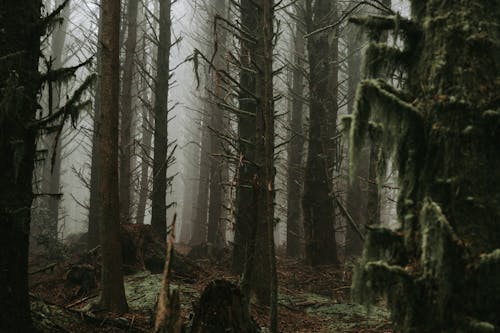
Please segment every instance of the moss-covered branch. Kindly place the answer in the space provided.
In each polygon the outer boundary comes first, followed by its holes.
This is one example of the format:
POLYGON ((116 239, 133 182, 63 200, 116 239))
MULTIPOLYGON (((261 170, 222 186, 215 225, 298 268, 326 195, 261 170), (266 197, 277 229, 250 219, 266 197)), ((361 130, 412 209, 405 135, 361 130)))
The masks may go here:
MULTIPOLYGON (((367 134, 369 131, 369 121, 373 120, 383 125, 383 131, 382 148, 387 152, 387 156, 401 155, 405 150, 405 157, 412 155, 420 151, 423 143, 423 119, 420 111, 410 103, 405 100, 406 96, 384 82, 380 80, 363 80, 358 88, 356 98, 354 116, 351 126, 350 137, 350 173, 351 177, 356 174, 360 154, 365 142, 367 134), (414 142, 416 146, 411 146, 414 142)), ((404 166, 402 171, 404 172, 410 166, 404 166)), ((406 159, 410 162, 416 162, 411 160, 406 159)))
POLYGON ((420 32, 418 26, 412 21, 408 19, 402 17, 398 15, 389 16, 375 15, 369 15, 365 16, 361 16, 353 17, 349 18, 349 22, 358 25, 365 27, 371 30, 383 31, 392 30, 401 30, 405 32, 414 36, 418 35, 420 32))

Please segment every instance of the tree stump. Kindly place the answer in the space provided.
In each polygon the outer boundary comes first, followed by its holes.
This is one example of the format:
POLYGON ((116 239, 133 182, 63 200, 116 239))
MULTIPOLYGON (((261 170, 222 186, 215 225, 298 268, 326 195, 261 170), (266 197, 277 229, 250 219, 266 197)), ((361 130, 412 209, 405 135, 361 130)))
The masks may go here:
POLYGON ((237 286, 225 280, 216 280, 209 283, 203 292, 197 305, 196 305, 190 333, 229 333, 227 332, 250 333, 259 332, 258 326, 250 317, 249 310, 244 306, 242 293, 237 286))

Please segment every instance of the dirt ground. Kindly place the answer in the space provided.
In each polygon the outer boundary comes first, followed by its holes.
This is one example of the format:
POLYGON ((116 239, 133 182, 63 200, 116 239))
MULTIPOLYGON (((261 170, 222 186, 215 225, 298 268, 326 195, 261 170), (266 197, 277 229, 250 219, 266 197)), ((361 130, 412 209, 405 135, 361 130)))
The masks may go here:
MULTIPOLYGON (((103 313, 92 309, 98 298, 98 282, 99 271, 97 260, 87 257, 83 259, 79 257, 52 265, 31 267, 30 281, 33 312, 36 324, 44 332, 150 332, 151 325, 161 281, 161 275, 145 271, 132 272, 125 277, 125 286, 130 313, 124 314, 103 313)), ((315 268, 311 268, 296 260, 278 257, 279 298, 279 331, 285 333, 328 332, 391 333, 387 312, 380 307, 372 307, 369 312, 363 307, 350 302, 350 282, 351 272, 347 265, 340 267, 327 266, 315 268)), ((204 259, 190 259, 190 270, 175 274, 175 267, 172 285, 180 290, 182 312, 185 322, 189 321, 193 305, 208 282, 217 279, 225 279, 237 283, 239 279, 229 272, 229 251, 222 251, 216 258, 204 259)), ((253 304, 252 315, 264 332, 269 321, 268 314, 270 309, 253 304)), ((180 254, 186 254, 190 248, 179 245, 175 247, 180 254)))

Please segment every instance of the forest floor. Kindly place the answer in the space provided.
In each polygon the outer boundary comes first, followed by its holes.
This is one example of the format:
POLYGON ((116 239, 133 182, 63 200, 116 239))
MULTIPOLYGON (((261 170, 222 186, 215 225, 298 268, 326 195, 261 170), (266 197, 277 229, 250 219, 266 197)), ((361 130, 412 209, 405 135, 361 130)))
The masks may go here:
MULTIPOLYGON (((162 276, 148 271, 141 271, 125 276, 125 287, 129 310, 127 314, 102 313, 92 307, 98 301, 97 274, 91 264, 77 265, 73 259, 50 266, 44 266, 45 270, 40 271, 40 265, 31 268, 30 280, 33 315, 37 326, 44 332, 149 332, 151 327, 162 276)), ((352 303, 350 299, 351 272, 349 268, 328 266, 311 268, 296 260, 278 257, 279 301, 279 331, 285 333, 316 332, 387 333, 391 332, 388 314, 382 307, 371 307, 369 313, 366 308, 352 303)), ((192 310, 205 286, 211 281, 217 279, 224 279, 237 283, 237 277, 229 273, 229 255, 227 251, 220 254, 218 258, 204 259, 192 259, 189 270, 178 274, 174 274, 172 286, 180 290, 182 313, 185 322, 189 321, 192 310)), ((252 305, 252 316, 265 331, 268 321, 269 308, 252 305)), ((176 246, 180 254, 189 252, 188 247, 176 246)))

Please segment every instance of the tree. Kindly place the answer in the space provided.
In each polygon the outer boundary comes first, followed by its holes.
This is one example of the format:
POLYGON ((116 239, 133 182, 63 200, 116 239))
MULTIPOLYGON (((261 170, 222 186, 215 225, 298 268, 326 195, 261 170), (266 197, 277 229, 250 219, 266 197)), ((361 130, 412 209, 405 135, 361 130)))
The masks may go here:
POLYGON ((131 180, 132 136, 132 124, 133 112, 132 103, 133 99, 132 92, 132 86, 134 82, 134 63, 137 40, 137 30, 138 0, 129 0, 127 11, 127 38, 125 44, 125 58, 123 68, 121 103, 120 142, 120 156, 119 173, 120 177, 119 184, 121 211, 120 215, 121 223, 131 223, 131 180))
POLYGON ((291 99, 290 141, 289 145, 288 156, 287 195, 287 255, 293 257, 299 257, 301 253, 301 226, 301 205, 302 189, 303 185, 301 181, 302 177, 304 141, 303 135, 304 85, 303 65, 305 61, 304 16, 304 11, 303 2, 299 2, 296 6, 296 11, 297 19, 295 23, 295 34, 293 38, 294 47, 293 52, 292 85, 290 89, 291 99))
POLYGON ((99 190, 100 197, 99 226, 102 256, 101 293, 100 305, 104 308, 114 312, 126 312, 128 307, 125 296, 123 281, 121 244, 120 239, 120 226, 118 184, 118 148, 119 98, 119 42, 120 20, 120 1, 112 0, 102 0, 102 30, 100 42, 102 46, 101 53, 100 81, 100 100, 99 125, 97 129, 97 141, 99 148, 98 168, 99 190))
MULTIPOLYGON (((337 35, 330 36, 330 31, 315 34, 307 39, 307 45, 309 68, 310 113, 309 117, 308 152, 305 172, 304 189, 302 204, 304 217, 304 226, 306 249, 306 260, 311 266, 338 263, 335 235, 335 216, 333 194, 333 171, 335 151, 334 139, 336 134, 338 74, 337 62, 338 44, 337 35)), ((306 28, 309 33, 336 21, 337 13, 336 2, 328 0, 307 0, 305 6, 306 28)))
MULTIPOLYGON (((357 172, 352 178, 348 185, 346 197, 346 208, 354 221, 359 226, 368 225, 367 198, 361 187, 364 183, 360 179, 368 179, 369 154, 365 148, 360 157, 359 169, 358 167, 357 172)), ((361 32, 357 26, 350 24, 347 28, 347 49, 348 55, 347 59, 348 75, 348 106, 348 115, 353 113, 356 89, 361 79, 361 50, 364 43, 361 32)), ((363 248, 363 241, 352 224, 348 224, 346 230, 345 256, 360 256, 363 248)), ((361 9, 358 13, 362 13, 361 9)))
MULTIPOLYGON (((254 144, 255 128, 255 117, 257 106, 257 101, 255 100, 256 82, 255 72, 246 69, 252 68, 252 60, 255 59, 255 51, 253 41, 245 38, 241 38, 240 53, 240 60, 241 66, 239 80, 239 109, 246 112, 238 114, 238 146, 239 150, 238 181, 236 197, 236 202, 235 231, 233 252, 232 269, 234 273, 242 274, 247 254, 253 251, 249 248, 249 240, 251 236, 252 225, 256 219, 256 208, 253 196, 253 177, 256 173, 255 164, 255 149, 254 144)), ((252 2, 246 0, 241 2, 240 6, 241 18, 241 26, 244 30, 245 34, 252 38, 255 38, 254 34, 258 27, 257 17, 258 13, 256 8, 252 2)))
MULTIPOLYGON (((91 158, 91 162, 89 204, 88 231, 87 236, 87 246, 89 250, 95 248, 100 242, 99 224, 100 202, 99 184, 98 159, 100 155, 97 135, 98 134, 101 104, 100 88, 101 82, 99 75, 96 81, 95 90, 93 122, 91 158)), ((102 6, 99 6, 98 39, 96 54, 96 62, 97 72, 101 72, 102 45, 98 42, 102 39, 102 6)))
POLYGON ((0 165, 0 218, 2 230, 0 234, 0 302, 1 306, 0 330, 11 332, 29 332, 31 328, 28 288, 28 254, 30 219, 30 210, 33 197, 32 192, 32 176, 34 165, 36 131, 28 125, 35 121, 40 76, 38 70, 38 63, 40 50, 41 14, 41 1, 3 1, 0 5, 0 111, 0 152, 3 161, 0 165))
POLYGON ((158 49, 154 94, 155 96, 153 114, 154 112, 154 145, 153 172, 152 209, 152 213, 151 224, 155 231, 160 235, 161 239, 166 241, 167 215, 166 197, 167 187, 168 143, 168 104, 169 80, 170 74, 169 63, 171 40, 171 4, 170 0, 160 0, 159 32, 158 49))
MULTIPOLYGON (((60 190, 61 164, 62 161, 61 150, 62 143, 57 131, 55 131, 46 135, 44 139, 47 149, 47 153, 44 165, 42 189, 42 194, 46 199, 45 203, 48 210, 49 219, 51 228, 48 232, 49 236, 53 241, 57 241, 58 233, 60 190)), ((61 13, 63 20, 60 26, 57 27, 53 33, 51 45, 51 69, 56 70, 62 68, 64 63, 63 54, 70 13, 70 1, 64 7, 61 13)), ((63 103, 62 83, 58 82, 49 89, 50 98, 49 109, 49 115, 61 107, 63 103)), ((63 4, 64 0, 58 0, 56 3, 56 8, 63 4)))
POLYGON ((500 135, 498 128, 500 118, 498 92, 500 67, 498 61, 500 28, 497 23, 500 18, 500 6, 495 1, 446 1, 440 0, 418 1, 411 1, 412 18, 408 20, 397 15, 357 17, 351 20, 369 29, 370 37, 376 40, 383 31, 391 31, 394 39, 401 41, 402 46, 372 43, 366 51, 364 72, 366 77, 359 86, 350 132, 351 171, 355 171, 362 146, 368 132, 379 144, 385 158, 394 158, 399 181, 398 217, 402 227, 396 232, 379 227, 369 231, 362 258, 356 271, 353 285, 358 301, 372 302, 378 294, 386 294, 396 332, 496 332, 500 327, 498 312, 500 305, 499 289, 500 273, 500 178, 498 146, 500 135), (401 71, 405 78, 401 89, 378 77, 390 77, 396 71, 401 71))
MULTIPOLYGON (((221 220, 223 200, 223 171, 226 166, 222 157, 222 141, 219 137, 225 134, 224 117, 224 112, 222 108, 218 107, 217 102, 224 101, 226 93, 221 73, 220 75, 217 69, 222 69, 224 65, 224 52, 226 45, 227 35, 226 31, 222 29, 218 29, 217 34, 213 37, 216 39, 214 45, 217 45, 213 64, 216 70, 212 72, 212 84, 215 101, 212 101, 210 120, 210 155, 209 159, 210 163, 210 195, 208 211, 208 219, 207 238, 208 242, 220 247, 223 242, 221 220)), ((213 9, 213 16, 217 25, 217 17, 226 17, 226 0, 216 0, 213 9)))

